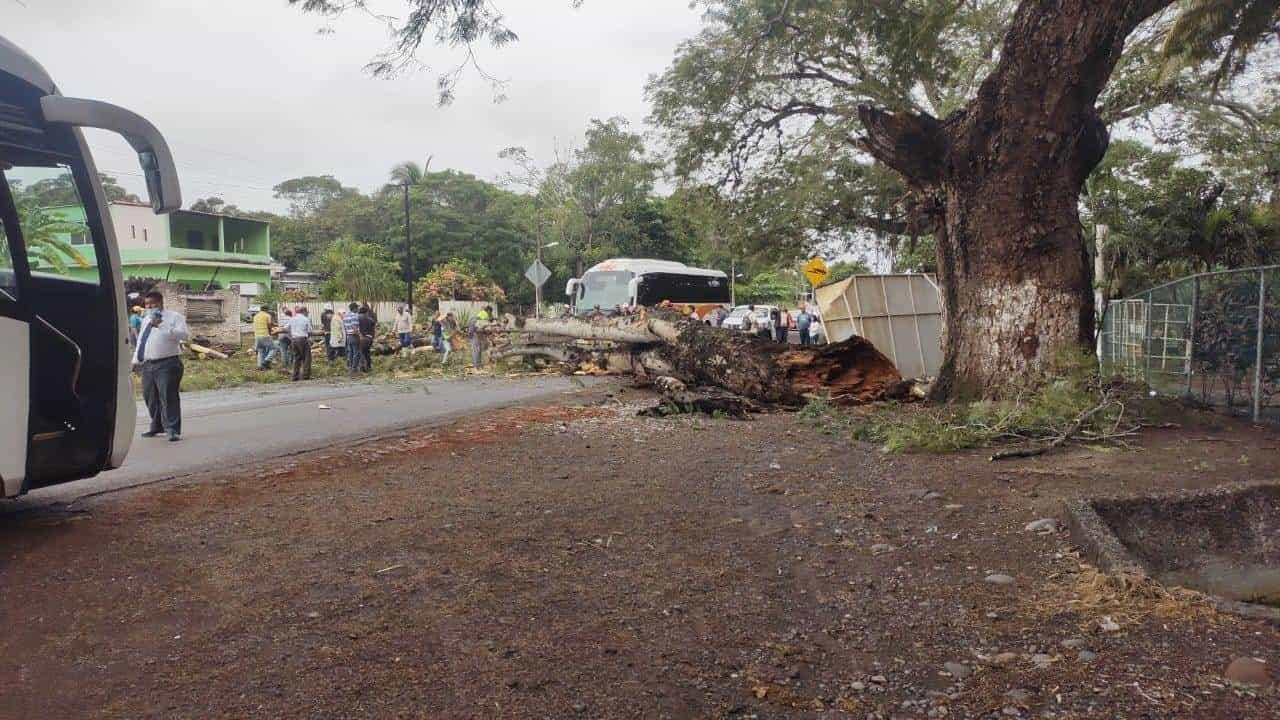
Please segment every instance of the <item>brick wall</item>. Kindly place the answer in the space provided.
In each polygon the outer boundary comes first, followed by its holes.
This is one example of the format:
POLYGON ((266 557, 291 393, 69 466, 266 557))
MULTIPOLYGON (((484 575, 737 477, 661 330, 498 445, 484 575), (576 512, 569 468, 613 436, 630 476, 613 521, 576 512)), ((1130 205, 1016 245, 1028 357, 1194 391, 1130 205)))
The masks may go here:
POLYGON ((207 293, 194 293, 179 285, 163 282, 155 287, 164 295, 165 308, 184 315, 187 319, 191 338, 202 338, 214 343, 234 345, 240 345, 240 298, 237 290, 233 289, 212 291, 207 293))

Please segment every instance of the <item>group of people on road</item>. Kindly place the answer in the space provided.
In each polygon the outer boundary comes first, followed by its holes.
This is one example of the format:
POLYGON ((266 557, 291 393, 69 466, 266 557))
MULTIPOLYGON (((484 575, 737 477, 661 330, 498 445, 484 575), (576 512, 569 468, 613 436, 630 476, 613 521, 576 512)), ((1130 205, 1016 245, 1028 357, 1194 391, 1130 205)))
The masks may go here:
POLYGON ((304 305, 285 309, 278 321, 266 306, 258 306, 253 317, 253 347, 257 353, 257 370, 269 370, 277 355, 283 366, 292 370, 293 381, 311 379, 311 342, 316 337, 324 337, 325 359, 332 365, 339 355, 346 356, 348 373, 354 374, 369 371, 372 367, 372 349, 378 318, 369 306, 353 302, 343 311, 334 312, 333 305, 325 304, 318 328, 311 318, 311 311, 304 305))
MULTIPOLYGON (((278 356, 285 367, 291 368, 293 380, 306 380, 311 378, 311 339, 316 336, 323 336, 327 362, 333 364, 340 357, 345 358, 348 374, 353 376, 372 371, 372 352, 378 326, 378 316, 370 306, 352 302, 344 309, 335 310, 331 304, 325 304, 317 328, 313 326, 306 306, 283 310, 280 321, 265 307, 258 307, 253 317, 253 324, 258 370, 269 370, 278 356)), ((430 326, 431 348, 443 355, 442 361, 446 363, 462 335, 458 321, 451 311, 434 316, 430 326)), ((470 338, 474 365, 481 368, 488 341, 482 327, 492 322, 493 306, 485 306, 472 320, 465 333, 470 338)), ((403 352, 414 348, 415 319, 412 310, 400 305, 392 322, 392 328, 403 352)))
POLYGON ((310 379, 312 370, 311 340, 316 331, 309 309, 303 305, 292 309, 285 309, 278 321, 266 307, 258 307, 252 321, 258 370, 268 370, 277 356, 281 359, 282 366, 291 370, 293 381, 310 379))
MULTIPOLYGON (((813 344, 812 329, 815 317, 806 306, 802 306, 794 316, 789 309, 773 307, 769 309, 767 317, 758 317, 761 313, 754 304, 748 306, 737 329, 742 332, 756 335, 764 339, 782 343, 789 343, 790 331, 797 330, 800 344, 806 346, 813 344)), ((718 309, 707 316, 708 321, 717 326, 722 326, 729 313, 723 309, 718 309)))

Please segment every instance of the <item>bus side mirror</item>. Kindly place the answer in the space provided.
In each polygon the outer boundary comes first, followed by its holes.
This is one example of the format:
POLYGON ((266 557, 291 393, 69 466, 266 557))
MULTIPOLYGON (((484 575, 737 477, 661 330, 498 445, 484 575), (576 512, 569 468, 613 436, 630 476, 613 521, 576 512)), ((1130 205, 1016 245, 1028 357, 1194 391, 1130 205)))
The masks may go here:
POLYGON ((160 132, 148 121, 135 113, 111 104, 92 100, 48 95, 41 98, 41 108, 46 122, 78 127, 87 127, 107 130, 122 135, 137 153, 144 175, 153 210, 157 213, 167 213, 181 208, 181 193, 175 164, 168 146, 160 132))
POLYGON ((578 279, 570 279, 566 285, 565 294, 571 298, 576 298, 578 289, 580 282, 578 279))
POLYGON ((639 292, 640 279, 633 277, 628 284, 628 297, 630 301, 629 305, 638 305, 638 290, 639 292))

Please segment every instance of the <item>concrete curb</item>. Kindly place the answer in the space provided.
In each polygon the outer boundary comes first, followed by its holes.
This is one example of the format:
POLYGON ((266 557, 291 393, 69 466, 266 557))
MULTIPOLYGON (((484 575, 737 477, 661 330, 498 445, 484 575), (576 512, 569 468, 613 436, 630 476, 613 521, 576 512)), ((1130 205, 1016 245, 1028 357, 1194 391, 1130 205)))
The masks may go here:
MULTIPOLYGON (((1176 504, 1211 497, 1234 495, 1261 487, 1278 487, 1274 481, 1248 481, 1220 486, 1207 490, 1190 490, 1150 496, 1077 498, 1064 501, 1065 521, 1071 538, 1080 548, 1085 558, 1105 572, 1130 575, 1144 579, 1153 579, 1147 567, 1127 549, 1097 511, 1100 506, 1146 501, 1163 504, 1176 504)), ((1257 604, 1240 602, 1213 595, 1205 595, 1209 602, 1221 611, 1247 617, 1280 623, 1280 609, 1257 604)))

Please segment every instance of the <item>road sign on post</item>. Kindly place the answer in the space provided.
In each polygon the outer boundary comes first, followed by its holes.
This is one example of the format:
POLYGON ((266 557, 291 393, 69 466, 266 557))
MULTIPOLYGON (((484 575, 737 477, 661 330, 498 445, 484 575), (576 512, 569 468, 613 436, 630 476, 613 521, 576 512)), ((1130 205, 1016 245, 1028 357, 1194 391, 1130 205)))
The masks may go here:
POLYGON ((830 275, 830 271, 824 260, 820 257, 815 257, 807 262, 803 269, 812 286, 816 287, 822 284, 830 275))
POLYGON ((535 260, 525 272, 525 277, 536 287, 540 287, 546 283, 551 276, 551 271, 539 260, 535 260))

